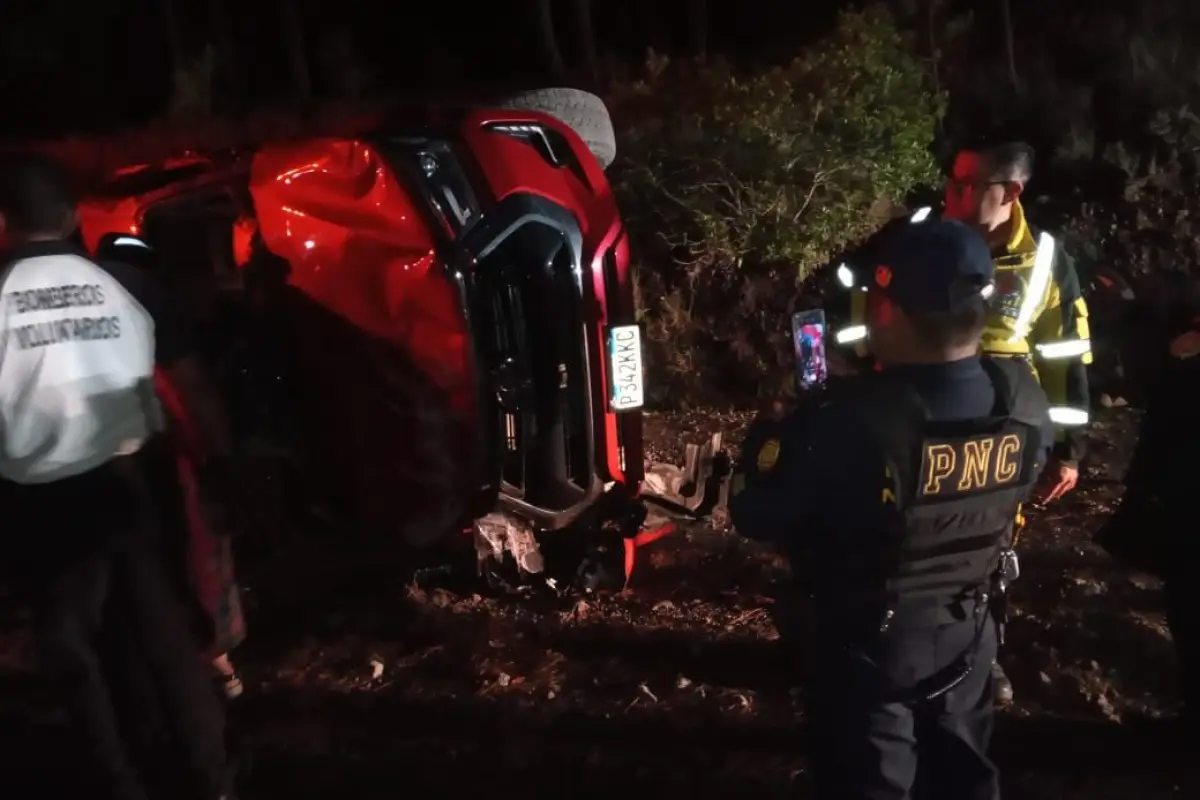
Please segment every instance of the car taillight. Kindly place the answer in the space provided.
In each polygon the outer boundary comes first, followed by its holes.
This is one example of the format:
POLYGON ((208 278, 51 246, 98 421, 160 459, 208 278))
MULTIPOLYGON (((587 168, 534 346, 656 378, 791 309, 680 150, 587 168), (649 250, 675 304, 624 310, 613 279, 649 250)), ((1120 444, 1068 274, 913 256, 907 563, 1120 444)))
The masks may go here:
POLYGON ((582 181, 587 182, 583 169, 569 143, 559 131, 532 123, 502 122, 491 122, 484 125, 485 130, 504 135, 522 142, 534 149, 549 165, 558 168, 568 168, 582 181))
POLYGON ((484 129, 503 134, 522 141, 538 150, 545 160, 553 166, 565 166, 567 162, 561 152, 564 148, 569 153, 569 147, 555 147, 546 129, 539 125, 523 123, 489 123, 484 129))

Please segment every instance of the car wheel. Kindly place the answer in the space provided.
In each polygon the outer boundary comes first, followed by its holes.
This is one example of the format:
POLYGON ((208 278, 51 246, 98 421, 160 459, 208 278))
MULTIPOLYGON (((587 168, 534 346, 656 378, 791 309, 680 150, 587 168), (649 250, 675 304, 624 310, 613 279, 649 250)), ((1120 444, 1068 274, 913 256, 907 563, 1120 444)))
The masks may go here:
POLYGON ((585 143, 603 169, 607 169, 616 157, 616 141, 611 117, 603 100, 595 94, 571 88, 547 88, 526 92, 508 97, 495 105, 500 108, 535 111, 554 117, 572 129, 585 143))

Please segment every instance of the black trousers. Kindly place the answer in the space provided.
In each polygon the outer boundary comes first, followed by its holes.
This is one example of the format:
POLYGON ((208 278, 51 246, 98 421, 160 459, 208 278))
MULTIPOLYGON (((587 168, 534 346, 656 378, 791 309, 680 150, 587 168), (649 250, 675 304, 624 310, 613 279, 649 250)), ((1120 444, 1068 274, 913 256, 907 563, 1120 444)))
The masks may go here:
POLYGON ((864 648, 865 658, 831 642, 816 669, 810 710, 811 756, 818 800, 996 800, 999 796, 998 773, 987 754, 993 729, 994 717, 990 666, 996 653, 995 627, 989 617, 971 673, 956 688, 931 701, 894 702, 882 693, 887 687, 912 685, 943 670, 968 650, 977 630, 974 620, 939 627, 891 630, 864 648))
POLYGON ((192 775, 185 783, 200 798, 216 798, 230 790, 231 777, 224 745, 222 710, 198 655, 198 647, 156 544, 158 516, 144 469, 157 443, 149 443, 145 453, 116 459, 85 474, 47 484, 6 487, 4 497, 6 528, 12 531, 20 584, 35 607, 35 638, 41 666, 61 688, 101 780, 118 799, 141 800, 147 796, 122 733, 121 717, 136 718, 138 709, 118 710, 115 696, 134 702, 153 696, 160 698, 169 724, 192 775), (114 696, 113 680, 116 675, 155 684, 114 696), (147 668, 132 674, 123 670, 139 662, 147 668))
POLYGON ((1181 568, 1177 571, 1168 571, 1163 582, 1167 619, 1179 665, 1179 684, 1185 712, 1195 718, 1200 719, 1200 608, 1197 609, 1194 572, 1181 568))

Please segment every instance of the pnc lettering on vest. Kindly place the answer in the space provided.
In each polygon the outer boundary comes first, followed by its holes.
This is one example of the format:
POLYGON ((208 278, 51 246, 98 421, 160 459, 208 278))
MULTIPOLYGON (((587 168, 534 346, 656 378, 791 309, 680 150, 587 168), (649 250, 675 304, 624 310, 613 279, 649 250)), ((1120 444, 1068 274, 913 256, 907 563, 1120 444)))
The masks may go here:
POLYGON ((1017 482, 1021 474, 1026 442, 1022 433, 1010 431, 1002 434, 982 436, 953 440, 926 441, 923 446, 920 496, 941 496, 995 489, 1017 482))

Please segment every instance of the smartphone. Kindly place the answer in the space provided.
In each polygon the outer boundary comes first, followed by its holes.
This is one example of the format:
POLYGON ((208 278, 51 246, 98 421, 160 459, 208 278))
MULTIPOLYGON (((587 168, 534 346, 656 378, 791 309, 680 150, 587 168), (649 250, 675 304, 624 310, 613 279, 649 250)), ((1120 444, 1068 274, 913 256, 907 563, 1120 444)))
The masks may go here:
POLYGON ((794 350, 797 387, 800 393, 824 389, 828 375, 828 366, 826 354, 826 341, 827 329, 825 315, 822 309, 794 312, 792 319, 792 338, 794 350))

